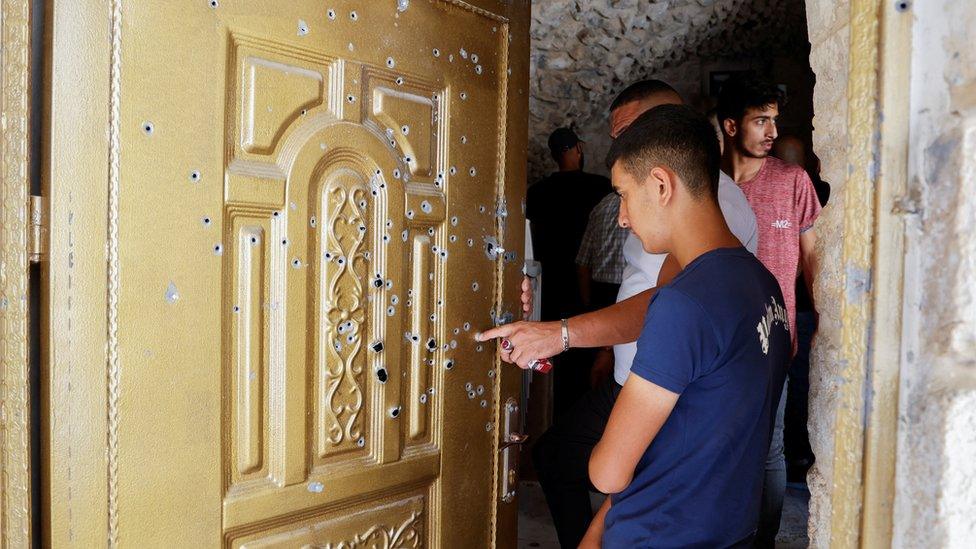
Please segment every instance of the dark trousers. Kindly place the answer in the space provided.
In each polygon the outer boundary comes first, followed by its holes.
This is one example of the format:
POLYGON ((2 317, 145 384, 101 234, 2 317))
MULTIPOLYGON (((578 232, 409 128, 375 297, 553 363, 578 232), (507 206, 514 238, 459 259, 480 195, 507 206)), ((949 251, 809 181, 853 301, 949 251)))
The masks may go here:
POLYGON ((549 507, 561 546, 565 548, 576 548, 584 536, 593 516, 589 494, 593 488, 588 475, 588 464, 591 452, 602 436, 615 401, 621 389, 611 376, 606 382, 587 392, 561 415, 556 415, 554 424, 540 437, 533 450, 533 463, 549 507))
POLYGON ((814 461, 814 456, 810 445, 807 424, 808 420, 809 358, 812 340, 816 327, 816 317, 814 312, 797 312, 797 329, 798 349, 788 373, 788 391, 785 414, 784 449, 786 459, 789 482, 804 482, 806 471, 814 461))
POLYGON ((591 302, 589 310, 593 311, 615 304, 619 291, 620 284, 591 281, 591 302))
POLYGON ((549 375, 553 375, 553 416, 556 421, 563 415, 590 390, 590 374, 595 357, 593 349, 583 348, 581 349, 571 349, 553 358, 554 367, 549 375))
POLYGON ((760 549, 774 548, 781 520, 786 483, 786 469, 783 448, 783 424, 786 396, 786 389, 784 385, 775 412, 775 423, 770 446, 766 460, 759 522, 753 546, 760 549))

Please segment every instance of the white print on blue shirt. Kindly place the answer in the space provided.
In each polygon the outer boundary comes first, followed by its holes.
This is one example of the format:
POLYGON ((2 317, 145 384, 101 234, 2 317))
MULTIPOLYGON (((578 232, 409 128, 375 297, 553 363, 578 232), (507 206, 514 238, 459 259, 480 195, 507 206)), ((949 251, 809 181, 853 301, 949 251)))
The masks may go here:
POLYGON ((762 347, 763 354, 768 355, 770 331, 776 322, 781 323, 789 334, 790 328, 786 309, 778 303, 774 297, 770 297, 772 305, 766 305, 766 313, 757 326, 757 329, 762 347))

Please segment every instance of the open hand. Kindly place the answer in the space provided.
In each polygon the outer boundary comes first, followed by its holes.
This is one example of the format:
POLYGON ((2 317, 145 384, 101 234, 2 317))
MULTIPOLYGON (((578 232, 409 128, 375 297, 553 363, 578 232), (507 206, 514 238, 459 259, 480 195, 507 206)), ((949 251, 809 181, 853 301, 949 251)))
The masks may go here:
POLYGON ((501 358, 506 362, 513 363, 524 369, 528 368, 529 362, 535 359, 550 358, 562 352, 563 346, 560 322, 537 322, 522 321, 500 326, 476 335, 478 341, 486 341, 498 338, 506 339, 511 343, 508 349, 501 347, 501 358))

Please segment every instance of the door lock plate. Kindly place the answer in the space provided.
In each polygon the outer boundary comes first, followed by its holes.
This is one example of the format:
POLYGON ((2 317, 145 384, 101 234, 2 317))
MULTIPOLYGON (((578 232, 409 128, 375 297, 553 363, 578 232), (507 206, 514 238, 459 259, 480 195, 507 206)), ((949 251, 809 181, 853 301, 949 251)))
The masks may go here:
POLYGON ((502 454, 500 462, 502 468, 500 492, 500 500, 505 503, 511 503, 517 494, 519 457, 522 445, 528 440, 529 436, 515 431, 521 428, 519 401, 511 397, 506 401, 503 411, 504 417, 503 421, 502 438, 499 445, 499 450, 502 454))

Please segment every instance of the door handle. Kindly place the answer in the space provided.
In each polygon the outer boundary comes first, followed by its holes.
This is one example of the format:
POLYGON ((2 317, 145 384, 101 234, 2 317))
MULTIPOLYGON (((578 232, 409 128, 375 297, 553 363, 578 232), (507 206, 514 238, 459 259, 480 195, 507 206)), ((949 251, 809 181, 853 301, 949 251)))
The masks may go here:
POLYGON ((503 423, 502 438, 498 447, 501 454, 500 488, 499 495, 502 502, 507 503, 513 502, 517 493, 518 479, 518 464, 522 445, 529 439, 529 435, 516 432, 516 428, 521 430, 520 411, 518 403, 515 398, 509 397, 503 409, 503 423))
POLYGON ((499 447, 499 452, 507 448, 514 446, 519 446, 525 443, 529 439, 529 435, 525 434, 515 433, 510 433, 508 436, 506 441, 502 443, 499 447))

